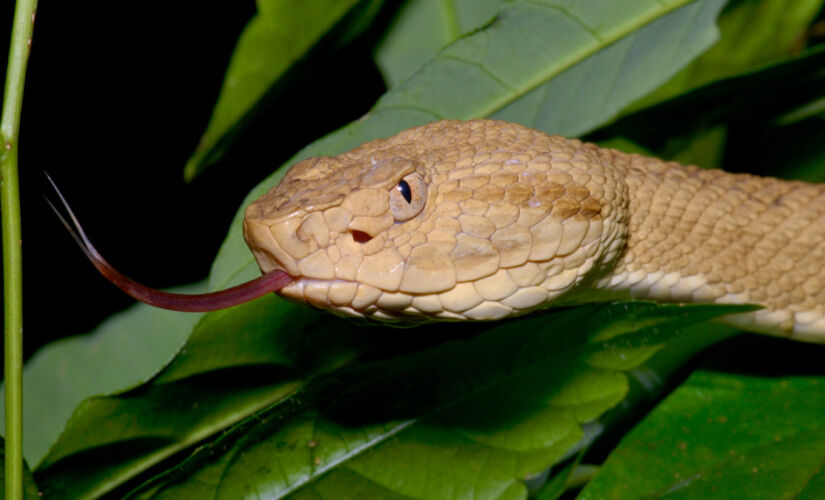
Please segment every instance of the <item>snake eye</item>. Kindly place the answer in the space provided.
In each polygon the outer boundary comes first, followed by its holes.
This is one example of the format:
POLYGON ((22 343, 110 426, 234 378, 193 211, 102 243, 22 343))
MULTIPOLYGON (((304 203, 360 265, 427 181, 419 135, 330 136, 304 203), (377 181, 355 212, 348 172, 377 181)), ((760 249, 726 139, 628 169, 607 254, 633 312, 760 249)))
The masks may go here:
POLYGON ((411 219, 420 213, 424 206, 426 201, 427 190, 426 185, 422 177, 416 173, 412 173, 401 179, 397 185, 390 190, 389 197, 391 211, 396 222, 402 222, 411 219))

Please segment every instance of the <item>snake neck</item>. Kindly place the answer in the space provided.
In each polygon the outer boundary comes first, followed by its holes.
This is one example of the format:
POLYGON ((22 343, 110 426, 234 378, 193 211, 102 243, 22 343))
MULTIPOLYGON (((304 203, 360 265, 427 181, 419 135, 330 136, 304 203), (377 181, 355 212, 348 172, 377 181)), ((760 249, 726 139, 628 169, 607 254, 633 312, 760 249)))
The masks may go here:
POLYGON ((766 333, 792 335, 810 339, 825 337, 825 277, 822 272, 825 253, 825 186, 702 169, 607 150, 602 156, 624 172, 628 191, 628 230, 625 250, 610 273, 597 284, 600 289, 636 298, 690 302, 753 303, 765 306, 765 310, 730 317, 732 323, 766 333))

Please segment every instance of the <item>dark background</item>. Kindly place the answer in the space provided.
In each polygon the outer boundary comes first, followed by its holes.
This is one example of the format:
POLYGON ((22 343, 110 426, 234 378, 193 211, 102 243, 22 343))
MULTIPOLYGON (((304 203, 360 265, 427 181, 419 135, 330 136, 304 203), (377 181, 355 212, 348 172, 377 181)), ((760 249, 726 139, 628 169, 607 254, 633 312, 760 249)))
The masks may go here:
MULTIPOLYGON (((90 331, 102 320, 134 302, 99 276, 46 205, 42 195, 49 192, 42 173, 47 170, 61 188, 101 254, 126 275, 154 287, 169 287, 205 279, 234 214, 248 191, 304 145, 364 114, 383 91, 382 80, 372 63, 366 40, 312 66, 285 91, 290 99, 279 99, 255 120, 221 162, 187 185, 183 180, 183 167, 206 127, 237 37, 255 12, 254 1, 222 2, 219 9, 196 1, 154 2, 39 2, 25 91, 20 138, 20 175, 23 220, 25 357, 53 339, 90 331)), ((2 48, 7 53, 13 4, 5 1, 2 48)))

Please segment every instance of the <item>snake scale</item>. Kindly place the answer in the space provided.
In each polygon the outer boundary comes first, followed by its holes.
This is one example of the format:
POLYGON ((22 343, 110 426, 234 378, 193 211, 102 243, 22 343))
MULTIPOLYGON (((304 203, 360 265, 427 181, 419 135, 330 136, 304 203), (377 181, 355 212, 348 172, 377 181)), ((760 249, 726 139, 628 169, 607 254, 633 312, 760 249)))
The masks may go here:
POLYGON ((554 306, 626 298, 687 302, 756 303, 764 309, 725 317, 724 321, 753 331, 825 343, 825 186, 686 166, 554 136, 511 123, 488 120, 434 122, 364 144, 339 156, 310 158, 293 165, 279 184, 245 210, 244 236, 264 274, 280 269, 296 278, 279 291, 284 297, 341 314, 393 322, 435 320, 493 320, 554 306))

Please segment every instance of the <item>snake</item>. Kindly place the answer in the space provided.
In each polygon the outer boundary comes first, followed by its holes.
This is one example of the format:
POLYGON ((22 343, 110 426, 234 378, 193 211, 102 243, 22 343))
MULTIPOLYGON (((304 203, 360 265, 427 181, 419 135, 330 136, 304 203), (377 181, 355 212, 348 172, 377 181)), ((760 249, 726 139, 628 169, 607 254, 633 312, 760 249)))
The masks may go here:
POLYGON ((100 271, 139 300, 178 310, 207 310, 232 305, 274 290, 286 299, 339 314, 399 325, 432 321, 488 321, 523 315, 539 309, 624 299, 758 305, 761 309, 725 316, 720 321, 751 331, 811 342, 825 342, 825 185, 689 166, 553 135, 510 122, 482 119, 465 121, 443 120, 405 130, 391 137, 372 140, 340 155, 308 158, 291 166, 279 183, 245 209, 243 235, 263 275, 257 280, 220 293, 196 296, 197 308, 181 297, 158 299, 154 291, 120 275, 96 252, 69 209, 70 229, 100 271))

